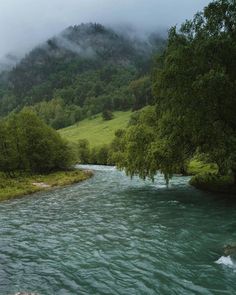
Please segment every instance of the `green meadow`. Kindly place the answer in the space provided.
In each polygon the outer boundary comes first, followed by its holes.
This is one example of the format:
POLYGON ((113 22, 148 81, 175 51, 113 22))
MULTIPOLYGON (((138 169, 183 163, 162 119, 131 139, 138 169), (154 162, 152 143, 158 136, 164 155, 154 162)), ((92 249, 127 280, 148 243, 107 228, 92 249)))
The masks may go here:
POLYGON ((117 129, 121 129, 126 127, 129 121, 132 111, 126 112, 114 112, 114 118, 108 121, 104 121, 101 114, 89 119, 86 119, 72 126, 59 130, 61 136, 66 139, 70 142, 74 143, 78 142, 78 140, 82 139, 86 139, 90 142, 90 147, 100 146, 102 145, 111 143, 111 142, 114 137, 115 132, 117 129))

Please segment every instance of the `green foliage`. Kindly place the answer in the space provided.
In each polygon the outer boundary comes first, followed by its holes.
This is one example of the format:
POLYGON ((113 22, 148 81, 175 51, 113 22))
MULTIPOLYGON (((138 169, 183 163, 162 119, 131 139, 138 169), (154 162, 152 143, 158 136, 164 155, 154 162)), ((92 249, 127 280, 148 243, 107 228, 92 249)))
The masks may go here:
POLYGON ((218 173, 218 169, 217 165, 213 163, 209 163, 203 162, 200 160, 196 158, 195 158, 191 160, 187 167, 187 171, 186 171, 188 175, 193 175, 205 173, 209 173, 216 174, 218 173))
POLYGON ((42 122, 33 112, 25 110, 17 114, 13 115, 7 120, 0 123, 0 145, 1 149, 0 164, 0 171, 4 172, 10 176, 13 176, 16 171, 36 173, 47 173, 56 170, 65 169, 71 166, 73 162, 72 154, 66 142, 61 138, 59 134, 42 122))
POLYGON ((89 163, 91 164, 104 165, 112 165, 113 163, 110 158, 110 151, 111 153, 110 145, 105 145, 107 144, 100 146, 92 148, 90 154, 90 159, 89 163))
POLYGON ((134 111, 140 109, 145 106, 148 105, 154 104, 154 98, 152 94, 152 84, 150 78, 151 77, 146 76, 144 77, 142 77, 137 80, 131 82, 129 86, 129 88, 134 98, 134 103, 132 107, 134 111))
POLYGON ((168 141, 168 146, 172 149, 180 137, 179 145, 176 151, 181 158, 183 152, 186 157, 192 156, 196 150, 209 156, 211 161, 217 163, 221 174, 228 173, 228 169, 235 170, 236 130, 235 120, 236 106, 235 86, 236 76, 235 72, 236 48, 235 20, 232 16, 236 14, 236 6, 230 1, 220 1, 211 2, 204 12, 196 15, 193 21, 186 22, 178 33, 174 27, 170 33, 168 47, 163 58, 163 67, 157 71, 155 90, 157 101, 157 106, 162 122, 162 137, 168 141))
POLYGON ((73 144, 73 150, 76 156, 77 161, 82 164, 90 164, 105 165, 109 165, 113 164, 110 157, 111 152, 111 148, 109 144, 106 144, 98 146, 93 146, 91 149, 87 139, 80 139, 77 144, 73 144))
POLYGON ((185 22, 179 31, 175 28, 170 29, 168 45, 164 53, 158 60, 157 67, 153 78, 154 84, 155 108, 147 109, 140 113, 138 117, 134 118, 132 124, 120 139, 123 157, 119 157, 117 165, 121 168, 125 168, 128 175, 138 174, 141 178, 149 177, 153 178, 157 170, 163 172, 168 180, 172 175, 185 169, 186 165, 196 153, 206 154, 210 162, 217 163, 220 175, 233 173, 236 182, 236 126, 235 122, 236 106, 236 30, 236 8, 235 1, 227 0, 218 0, 209 4, 202 13, 198 13, 193 20, 185 22))
POLYGON ((79 121, 83 119, 83 112, 81 108, 81 107, 74 105, 66 105, 62 99, 60 98, 55 98, 50 101, 46 102, 46 101, 41 102, 31 107, 27 107, 24 109, 29 109, 35 112, 40 118, 44 120, 44 122, 51 126, 55 129, 60 129, 74 124, 79 121))
POLYGON ((112 120, 114 116, 113 117, 113 113, 109 110, 105 109, 102 113, 103 120, 108 121, 108 120, 112 120))
POLYGON ((64 186, 82 181, 87 179, 93 175, 90 171, 71 170, 69 171, 63 171, 55 172, 45 175, 27 175, 29 174, 20 175, 16 178, 11 178, 7 177, 3 174, 0 174, 0 201, 1 201, 21 196, 43 190, 52 188, 50 187, 64 186), (42 183, 47 185, 46 186, 34 185, 36 184, 40 184, 42 183))
POLYGON ((116 147, 119 151, 119 145, 113 144, 112 140, 115 138, 115 134, 122 132, 117 128, 122 127, 126 127, 129 121, 130 116, 132 112, 115 112, 115 118, 111 121, 103 121, 101 116, 89 120, 87 119, 83 121, 77 126, 69 127, 64 130, 60 130, 60 132, 67 140, 71 142, 71 145, 77 160, 79 163, 88 164, 109 165, 113 165, 115 160, 114 148, 116 147), (85 138, 81 137, 84 136, 85 138))
MULTIPOLYGON (((156 116, 155 107, 149 106, 136 113, 131 120, 129 128, 125 130, 118 130, 115 135, 117 135, 112 143, 112 160, 116 163, 117 167, 121 169, 125 169, 126 173, 131 176, 138 175, 144 179, 149 176, 152 180, 158 169, 162 170, 161 158, 159 163, 156 162, 156 153, 161 150, 162 147, 157 139, 156 126, 155 128, 156 116)), ((165 156, 168 158, 169 154, 165 156)), ((165 173, 163 165, 163 172, 165 173)))
POLYGON ((18 164, 18 153, 14 135, 8 128, 8 124, 6 122, 2 121, 0 123, 0 152, 1 150, 0 157, 0 171, 4 171, 8 176, 12 176, 17 168, 18 164))
POLYGON ((14 111, 18 112, 26 106, 32 106, 33 110, 48 124, 57 129, 71 125, 87 117, 103 112, 105 109, 123 111, 136 108, 135 104, 143 105, 142 99, 147 100, 146 93, 149 87, 145 81, 146 76, 143 80, 143 88, 144 97, 135 98, 131 91, 130 83, 144 75, 148 71, 152 54, 161 48, 165 41, 160 38, 153 38, 148 42, 136 41, 115 32, 98 24, 83 24, 79 26, 69 27, 59 35, 32 50, 9 74, 0 75, 0 116, 5 116, 14 111))
POLYGON ((200 173, 195 176, 190 180, 190 184, 199 189, 200 189, 213 192, 223 193, 232 194, 236 194, 236 188, 233 177, 228 175, 229 176, 222 176, 218 174, 218 175, 214 173, 200 173))
POLYGON ((90 162, 90 148, 89 143, 87 139, 81 139, 78 141, 77 148, 77 152, 78 158, 80 163, 82 163, 86 164, 90 162))

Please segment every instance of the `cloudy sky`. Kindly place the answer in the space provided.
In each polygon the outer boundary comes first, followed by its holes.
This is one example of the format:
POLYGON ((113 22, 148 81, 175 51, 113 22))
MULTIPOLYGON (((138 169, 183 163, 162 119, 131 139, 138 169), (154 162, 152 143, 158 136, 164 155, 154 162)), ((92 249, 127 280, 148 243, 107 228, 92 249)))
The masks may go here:
POLYGON ((140 31, 144 31, 158 29, 164 29, 173 25, 182 23, 186 19, 192 18, 195 12, 199 11, 211 1, 206 0, 0 0, 0 57, 9 52, 19 52, 23 53, 35 45, 58 33, 69 25, 78 24, 82 22, 99 22, 105 25, 111 25, 128 24, 134 26, 140 31))

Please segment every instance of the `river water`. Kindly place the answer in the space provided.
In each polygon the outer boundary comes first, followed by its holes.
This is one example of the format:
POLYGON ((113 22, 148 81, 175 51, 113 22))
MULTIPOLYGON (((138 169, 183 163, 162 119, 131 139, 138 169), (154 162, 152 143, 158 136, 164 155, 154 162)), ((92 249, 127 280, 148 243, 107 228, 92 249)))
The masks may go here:
POLYGON ((155 182, 142 181, 137 178, 131 180, 113 167, 94 166, 95 176, 91 179, 82 183, 54 191, 44 192, 22 198, 0 203, 0 295, 12 294, 17 291, 37 291, 40 295, 106 294, 143 295, 154 294, 168 295, 175 294, 181 295, 202 294, 236 294, 236 265, 231 258, 222 257, 222 248, 225 243, 236 242, 236 202, 229 198, 200 192, 189 186, 187 177, 175 177, 167 189, 162 176, 157 176, 155 182))

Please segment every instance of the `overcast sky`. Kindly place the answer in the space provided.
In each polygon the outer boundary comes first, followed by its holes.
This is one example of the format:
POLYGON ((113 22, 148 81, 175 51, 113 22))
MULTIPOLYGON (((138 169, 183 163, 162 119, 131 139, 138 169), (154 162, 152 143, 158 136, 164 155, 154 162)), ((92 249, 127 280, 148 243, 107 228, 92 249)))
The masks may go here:
POLYGON ((181 23, 186 19, 192 18, 194 14, 208 4, 211 1, 205 0, 0 0, 0 57, 9 52, 24 52, 30 49, 35 45, 58 33, 62 30, 70 25, 79 24, 82 22, 99 22, 105 25, 110 25, 129 24, 136 27, 139 30, 146 30, 163 29, 170 26, 181 23))

